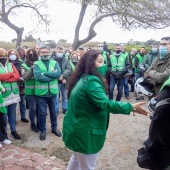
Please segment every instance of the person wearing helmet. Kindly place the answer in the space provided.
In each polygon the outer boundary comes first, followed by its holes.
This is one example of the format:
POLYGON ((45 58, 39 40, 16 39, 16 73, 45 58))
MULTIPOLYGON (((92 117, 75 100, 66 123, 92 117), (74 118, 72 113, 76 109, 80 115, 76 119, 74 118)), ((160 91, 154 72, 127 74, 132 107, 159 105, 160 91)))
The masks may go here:
POLYGON ((156 100, 154 99, 148 103, 148 109, 150 113, 154 113, 151 122, 149 131, 149 135, 148 139, 144 142, 144 147, 138 150, 138 155, 137 160, 138 164, 140 167, 152 170, 169 170, 170 168, 170 142, 169 138, 170 134, 170 116, 169 112, 170 108, 170 77, 163 85, 159 94, 159 95, 156 100))
POLYGON ((158 95, 161 87, 163 84, 168 78, 170 74, 170 37, 163 37, 160 42, 159 53, 158 57, 155 58, 151 65, 146 71, 144 74, 144 76, 150 84, 154 85, 154 92, 153 96, 149 97, 149 100, 153 97, 158 95))

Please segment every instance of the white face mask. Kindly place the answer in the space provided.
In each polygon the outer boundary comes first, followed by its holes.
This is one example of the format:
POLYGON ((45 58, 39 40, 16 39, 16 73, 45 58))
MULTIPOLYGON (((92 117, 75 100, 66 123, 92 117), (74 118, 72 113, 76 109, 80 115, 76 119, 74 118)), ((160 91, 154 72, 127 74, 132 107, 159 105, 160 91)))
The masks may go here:
POLYGON ((15 54, 13 54, 9 56, 10 60, 15 61, 17 57, 15 54))

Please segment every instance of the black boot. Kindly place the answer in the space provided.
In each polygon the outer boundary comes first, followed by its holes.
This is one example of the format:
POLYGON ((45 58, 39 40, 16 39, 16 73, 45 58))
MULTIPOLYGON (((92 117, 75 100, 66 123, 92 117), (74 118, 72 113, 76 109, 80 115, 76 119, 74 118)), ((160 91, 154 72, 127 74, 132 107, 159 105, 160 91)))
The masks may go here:
POLYGON ((30 121, 25 118, 21 118, 21 121, 27 123, 30 121))
POLYGON ((31 123, 31 130, 35 132, 39 132, 39 130, 36 126, 35 123, 31 123))
POLYGON ((8 136, 6 132, 6 139, 8 139, 8 136))
POLYGON ((11 135, 16 139, 18 140, 21 139, 20 135, 15 131, 11 131, 11 135))

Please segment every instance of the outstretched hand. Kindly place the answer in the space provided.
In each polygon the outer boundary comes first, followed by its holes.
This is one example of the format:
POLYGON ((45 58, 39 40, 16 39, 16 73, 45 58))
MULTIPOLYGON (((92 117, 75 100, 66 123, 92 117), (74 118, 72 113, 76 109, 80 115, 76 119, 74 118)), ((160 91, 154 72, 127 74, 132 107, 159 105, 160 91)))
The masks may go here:
POLYGON ((142 114, 147 116, 148 114, 148 112, 146 110, 141 107, 141 105, 144 105, 146 103, 144 102, 139 102, 141 103, 137 103, 133 104, 133 108, 134 108, 132 111, 137 113, 142 114))

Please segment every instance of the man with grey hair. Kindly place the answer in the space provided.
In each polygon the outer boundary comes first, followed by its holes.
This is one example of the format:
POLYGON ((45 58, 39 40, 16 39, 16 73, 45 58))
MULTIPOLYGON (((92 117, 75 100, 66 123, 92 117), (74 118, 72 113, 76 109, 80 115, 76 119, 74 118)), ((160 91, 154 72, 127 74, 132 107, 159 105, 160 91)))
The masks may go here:
POLYGON ((61 91, 62 101, 62 110, 63 114, 65 114, 67 110, 67 97, 68 81, 69 77, 71 73, 71 65, 67 58, 65 56, 64 51, 64 47, 60 46, 59 45, 55 51, 56 55, 53 56, 53 59, 58 62, 59 66, 61 70, 61 76, 59 80, 58 78, 58 91, 59 93, 57 94, 57 98, 56 101, 57 99, 56 107, 58 113, 59 111, 60 106, 59 108, 59 106, 60 102, 59 104, 60 93, 61 91))

